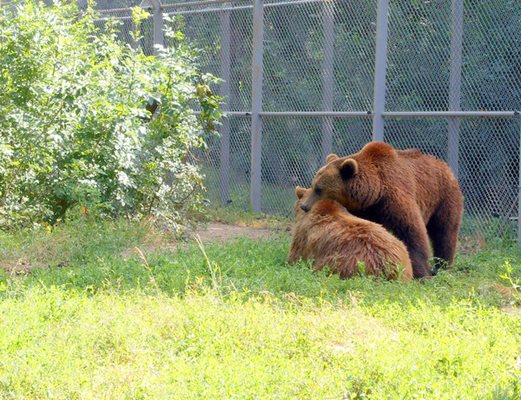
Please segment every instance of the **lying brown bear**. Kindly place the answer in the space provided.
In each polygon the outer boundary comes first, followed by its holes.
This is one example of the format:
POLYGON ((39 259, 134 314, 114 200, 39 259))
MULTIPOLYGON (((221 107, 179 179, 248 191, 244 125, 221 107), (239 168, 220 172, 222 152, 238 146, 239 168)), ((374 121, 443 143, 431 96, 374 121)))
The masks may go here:
POLYGON ((434 256, 451 264, 454 258, 458 234, 463 212, 463 196, 457 181, 446 163, 432 156, 424 154, 418 150, 395 150, 391 145, 380 142, 371 142, 354 155, 341 158, 333 154, 327 157, 327 164, 318 171, 312 182, 313 192, 302 205, 303 210, 308 211, 320 199, 331 199, 337 201, 355 215, 381 224, 405 243, 409 252, 415 277, 431 276, 428 260, 430 251, 429 244, 429 235, 432 242, 434 256))
POLYGON ((301 260, 313 259, 314 270, 321 270, 327 265, 333 273, 337 273, 343 278, 351 277, 362 272, 367 275, 382 276, 392 280, 398 279, 409 281, 412 277, 412 267, 406 248, 403 243, 388 232, 380 225, 355 217, 337 202, 332 200, 320 200, 315 203, 308 213, 304 212, 300 207, 308 198, 312 194, 312 190, 296 187, 297 200, 295 204, 295 223, 291 247, 288 259, 289 264, 301 260))

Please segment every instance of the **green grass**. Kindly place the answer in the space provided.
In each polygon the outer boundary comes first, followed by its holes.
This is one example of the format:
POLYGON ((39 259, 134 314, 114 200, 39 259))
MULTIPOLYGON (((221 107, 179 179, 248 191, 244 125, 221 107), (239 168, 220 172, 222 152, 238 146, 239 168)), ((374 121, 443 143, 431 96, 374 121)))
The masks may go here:
POLYGON ((223 245, 178 244, 176 251, 170 250, 169 240, 145 228, 126 224, 95 224, 73 223, 49 232, 0 236, 2 261, 10 266, 23 258, 27 264, 41 266, 24 275, 0 274, 0 399, 86 399, 231 398, 366 399, 521 399, 521 295, 514 288, 521 278, 521 252, 514 246, 496 242, 479 251, 459 255, 455 265, 431 280, 407 284, 364 278, 343 281, 326 273, 313 273, 306 263, 288 267, 285 262, 290 238, 282 233, 263 241, 241 240, 223 245), (136 245, 142 249, 142 254, 127 251, 136 245))

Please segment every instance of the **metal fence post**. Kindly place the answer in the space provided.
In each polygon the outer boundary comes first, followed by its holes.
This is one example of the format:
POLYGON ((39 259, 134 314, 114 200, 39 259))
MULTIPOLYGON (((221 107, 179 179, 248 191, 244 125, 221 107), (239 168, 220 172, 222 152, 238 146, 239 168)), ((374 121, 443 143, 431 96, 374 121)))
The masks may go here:
MULTIPOLYGON (((334 70, 334 0, 325 0, 323 3, 323 23, 324 57, 322 74, 323 90, 323 111, 333 111, 334 70)), ((333 135, 333 118, 330 116, 324 116, 322 119, 322 161, 325 161, 327 155, 331 153, 332 149, 333 135)))
MULTIPOLYGON (((461 80, 462 58, 463 19, 463 0, 452 0, 451 35, 451 50, 450 71, 449 94, 449 111, 460 111, 461 107, 461 80)), ((459 172, 459 143, 460 121, 458 118, 449 118, 448 123, 448 162, 456 178, 458 178, 459 172)))
POLYGON ((384 120, 383 113, 385 110, 386 75, 387 61, 388 18, 389 4, 389 0, 378 0, 377 9, 376 34, 375 61, 374 92, 374 108, 373 125, 372 140, 377 141, 383 141, 384 137, 384 120))
POLYGON ((519 119, 519 159, 518 164, 519 162, 518 189, 518 200, 517 221, 517 238, 518 246, 521 247, 521 119, 519 119))
POLYGON ((164 24, 162 9, 162 4, 160 0, 143 0, 139 6, 146 9, 152 9, 153 29, 153 54, 157 56, 158 52, 155 46, 158 45, 164 46, 164 36, 163 32, 164 24))
POLYGON ((130 21, 131 26, 132 34, 131 33, 130 47, 135 50, 138 49, 139 45, 139 43, 137 39, 138 27, 135 23, 133 18, 130 21))
POLYGON ((263 23, 264 7, 263 0, 254 0, 253 17, 253 44, 252 67, 252 102, 251 125, 251 177, 250 198, 252 207, 255 212, 261 212, 261 168, 262 146, 262 122, 260 114, 262 110, 263 60, 263 33, 264 28, 263 23))
MULTIPOLYGON (((220 88, 220 94, 224 99, 222 107, 225 112, 230 110, 230 10, 221 11, 220 17, 221 31, 221 77, 223 81, 220 88)), ((220 197, 223 205, 229 204, 229 186, 230 178, 229 174, 230 168, 230 122, 228 118, 224 118, 221 129, 220 158, 220 197)), ((224 3, 224 8, 228 8, 228 3, 224 3)))

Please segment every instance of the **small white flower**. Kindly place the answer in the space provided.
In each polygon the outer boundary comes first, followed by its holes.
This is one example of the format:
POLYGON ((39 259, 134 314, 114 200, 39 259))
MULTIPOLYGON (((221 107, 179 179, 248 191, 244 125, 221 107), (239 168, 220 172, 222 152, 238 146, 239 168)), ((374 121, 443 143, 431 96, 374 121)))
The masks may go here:
POLYGON ((119 171, 117 177, 118 175, 118 181, 122 186, 127 187, 133 187, 132 181, 130 179, 127 174, 123 171, 119 171))

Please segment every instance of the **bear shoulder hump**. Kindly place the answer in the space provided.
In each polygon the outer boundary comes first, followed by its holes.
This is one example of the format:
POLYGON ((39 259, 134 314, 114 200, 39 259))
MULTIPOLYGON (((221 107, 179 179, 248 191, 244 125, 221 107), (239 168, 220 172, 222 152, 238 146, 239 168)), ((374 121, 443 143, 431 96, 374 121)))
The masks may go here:
POLYGON ((416 148, 411 148, 409 149, 397 150, 397 152, 400 156, 411 157, 417 157, 422 156, 424 155, 421 150, 420 150, 416 148))
POLYGON ((359 154, 364 154, 365 156, 373 158, 388 157, 396 157, 397 153, 393 146, 387 143, 374 141, 365 145, 359 154))

